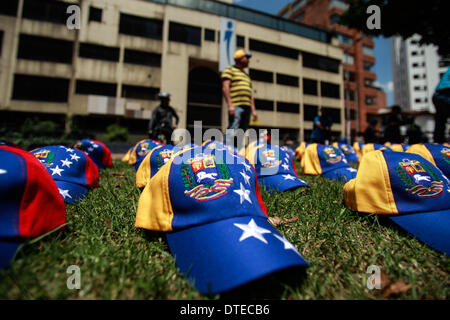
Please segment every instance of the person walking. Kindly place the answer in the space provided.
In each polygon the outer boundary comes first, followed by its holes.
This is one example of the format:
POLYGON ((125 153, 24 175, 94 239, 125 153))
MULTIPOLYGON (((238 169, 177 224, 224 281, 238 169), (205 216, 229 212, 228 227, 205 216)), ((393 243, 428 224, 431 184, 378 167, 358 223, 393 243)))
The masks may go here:
POLYGON ((178 124, 179 118, 176 112, 170 105, 170 98, 171 94, 166 92, 161 92, 157 95, 160 100, 160 104, 152 113, 148 128, 148 134, 150 139, 159 140, 159 136, 162 135, 165 137, 165 143, 172 143, 172 134, 174 129, 178 124), (176 121, 177 124, 173 125, 173 117, 176 121))
POLYGON ((330 142, 331 134, 331 127, 333 123, 332 119, 329 115, 327 109, 323 108, 322 107, 320 116, 315 116, 313 124, 313 130, 311 134, 311 139, 313 143, 325 144, 326 141, 330 142))
POLYGON ((252 55, 239 48, 234 55, 235 64, 227 68, 223 71, 221 76, 222 80, 222 89, 228 108, 228 118, 229 122, 228 129, 233 129, 233 137, 234 137, 236 129, 241 129, 245 132, 248 129, 251 116, 255 122, 258 116, 256 111, 250 76, 243 70, 249 66, 249 60, 252 55))
POLYGON ((378 143, 378 139, 379 133, 377 129, 376 130, 377 123, 378 123, 376 119, 372 119, 369 121, 369 125, 365 130, 363 134, 364 139, 364 143, 378 143))
POLYGON ((442 77, 436 88, 432 98, 433 103, 436 109, 435 118, 434 142, 443 144, 445 141, 445 133, 447 121, 449 117, 450 113, 450 66, 442 77))

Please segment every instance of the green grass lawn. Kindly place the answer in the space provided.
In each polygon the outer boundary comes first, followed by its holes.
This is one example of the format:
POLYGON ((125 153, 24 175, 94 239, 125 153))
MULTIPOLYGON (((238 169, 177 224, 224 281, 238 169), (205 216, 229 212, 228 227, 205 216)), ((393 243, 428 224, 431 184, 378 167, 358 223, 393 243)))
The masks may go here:
MULTIPOLYGON (((291 272, 277 275, 232 293, 231 297, 248 297, 282 299, 448 299, 450 283, 450 258, 428 247, 384 218, 373 215, 363 215, 347 210, 343 204, 343 184, 318 177, 300 175, 312 188, 278 194, 269 194, 262 190, 262 195, 270 216, 292 220, 276 227, 284 236, 294 244, 310 265, 305 274, 291 272), (369 290, 366 286, 368 265, 380 265, 392 284, 401 281, 412 288, 390 295, 387 290, 369 290)), ((103 170, 101 174, 100 187, 89 192, 88 196, 78 205, 67 205, 67 225, 64 230, 55 232, 39 240, 24 245, 9 268, 0 272, 0 299, 207 299, 228 298, 229 294, 210 296, 201 295, 178 270, 170 253, 163 234, 136 229, 134 223, 140 191, 135 186, 135 172, 133 167, 116 160, 113 167, 103 170), (66 282, 69 276, 66 271, 70 265, 79 265, 81 272, 81 290, 67 290, 66 282)))

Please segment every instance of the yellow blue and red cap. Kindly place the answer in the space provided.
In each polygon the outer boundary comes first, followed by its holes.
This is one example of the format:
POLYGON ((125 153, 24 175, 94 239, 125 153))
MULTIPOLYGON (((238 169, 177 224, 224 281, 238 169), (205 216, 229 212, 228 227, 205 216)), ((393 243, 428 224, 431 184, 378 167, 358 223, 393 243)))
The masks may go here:
POLYGON ((74 148, 84 151, 94 162, 97 166, 98 170, 101 171, 105 167, 112 167, 112 158, 111 153, 109 149, 106 145, 99 141, 91 139, 83 139, 76 142, 73 147, 74 148))
POLYGON ((166 232, 169 247, 181 272, 186 273, 189 279, 193 280, 196 287, 202 293, 218 293, 230 290, 277 271, 292 267, 307 267, 307 263, 294 247, 269 223, 265 206, 260 195, 255 171, 251 164, 243 157, 230 153, 226 150, 210 149, 196 147, 179 152, 160 169, 143 190, 139 201, 135 225, 139 228, 166 232))
POLYGON ((436 167, 440 169, 447 178, 450 178, 450 147, 444 145, 438 144, 414 144, 408 149, 407 153, 413 153, 418 154, 435 165, 436 167))
POLYGON ((128 164, 133 165, 134 165, 136 171, 137 171, 141 163, 149 152, 154 148, 160 146, 164 145, 164 144, 158 141, 150 139, 146 139, 138 142, 133 149, 129 157, 128 164))
POLYGON ((66 223, 66 215, 64 202, 58 191, 58 187, 49 174, 35 156, 28 152, 18 148, 1 145, 0 150, 0 263, 0 269, 7 267, 20 245, 27 239, 37 237, 60 227, 66 223))
POLYGON ((354 149, 351 145, 344 143, 339 142, 335 142, 334 144, 333 142, 333 147, 337 148, 341 150, 345 157, 348 162, 357 163, 358 163, 358 157, 354 149))
POLYGON ((433 164, 417 154, 400 152, 392 152, 378 150, 366 154, 361 161, 356 178, 344 184, 344 196, 346 206, 355 211, 385 215, 404 229, 437 250, 450 254, 450 181, 433 164))
POLYGON ((56 146, 47 146, 30 151, 44 166, 58 186, 59 191, 65 202, 70 203, 78 202, 84 198, 90 188, 98 187, 99 177, 98 168, 90 157, 82 151, 60 145, 56 146))
POLYGON ((301 187, 310 187, 307 183, 299 178, 298 178, 294 163, 294 159, 289 152, 278 146, 266 144, 260 144, 249 151, 249 161, 254 164, 258 179, 258 182, 269 191, 277 192, 281 192, 294 189, 301 187))
POLYGON ((301 161, 301 167, 304 174, 311 175, 321 175, 326 178, 345 182, 355 177, 357 170, 351 167, 343 154, 338 148, 328 145, 313 143, 307 147, 301 161))
POLYGON ((310 144, 304 141, 302 142, 301 142, 299 146, 296 148, 295 153, 295 159, 300 161, 304 154, 306 147, 310 144))
POLYGON ((202 143, 202 146, 206 147, 208 149, 220 149, 224 148, 228 150, 230 152, 236 154, 240 154, 238 149, 235 147, 231 145, 229 145, 219 141, 209 140, 207 140, 202 143))

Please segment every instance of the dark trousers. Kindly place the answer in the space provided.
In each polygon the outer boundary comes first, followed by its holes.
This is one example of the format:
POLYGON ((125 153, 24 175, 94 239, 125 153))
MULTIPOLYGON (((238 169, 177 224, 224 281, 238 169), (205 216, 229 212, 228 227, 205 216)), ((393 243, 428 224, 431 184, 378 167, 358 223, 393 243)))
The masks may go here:
POLYGON ((434 142, 438 143, 442 143, 446 141, 445 136, 445 132, 447 121, 450 115, 450 90, 435 92, 432 99, 434 105, 436 110, 435 119, 434 142))
MULTIPOLYGON (((242 129, 245 133, 249 126, 250 119, 251 113, 251 107, 245 107, 235 106, 235 111, 234 115, 229 115, 229 124, 227 129, 234 129, 232 130, 242 129)), ((227 137, 226 143, 233 146, 237 148, 241 148, 243 141, 237 141, 236 142, 237 138, 233 132, 232 136, 227 137)))

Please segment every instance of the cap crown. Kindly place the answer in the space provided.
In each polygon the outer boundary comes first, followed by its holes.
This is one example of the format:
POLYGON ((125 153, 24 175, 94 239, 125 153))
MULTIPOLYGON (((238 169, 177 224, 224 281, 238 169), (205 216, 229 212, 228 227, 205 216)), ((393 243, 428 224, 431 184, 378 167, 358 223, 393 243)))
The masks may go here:
POLYGON ((450 177, 450 148, 444 145, 434 144, 415 144, 410 147, 407 152, 412 153, 418 154, 425 158, 436 166, 448 177, 450 177))
POLYGON ((278 146, 275 146, 267 144, 259 144, 249 152, 250 162, 255 163, 255 167, 258 178, 269 176, 277 174, 291 174, 297 177, 297 174, 294 163, 294 158, 286 151, 278 146))
POLYGON ((318 175, 334 170, 341 168, 350 168, 350 167, 342 152, 339 149, 329 145, 324 145, 315 143, 310 145, 305 149, 305 153, 301 161, 301 165, 302 169, 305 174, 318 175))
POLYGON ((258 185, 254 169, 242 156, 232 154, 225 150, 209 149, 202 147, 196 147, 179 152, 165 165, 158 172, 145 187, 139 200, 136 222, 136 226, 150 230, 167 231, 177 230, 240 216, 267 216, 265 207, 259 192, 258 185))
POLYGON ((361 161, 356 178, 346 183, 344 189, 346 205, 357 211, 382 214, 402 214, 444 210, 450 209, 450 181, 433 164, 419 155, 408 153, 383 151, 379 150, 366 154, 361 161))
POLYGON ((100 171, 104 167, 112 166, 112 159, 110 150, 102 143, 98 141, 90 139, 82 139, 75 144, 74 147, 85 152, 94 162, 97 166, 100 171))
POLYGON ((164 145, 163 144, 157 141, 150 139, 145 139, 147 140, 142 140, 137 143, 131 153, 128 162, 131 165, 135 165, 137 171, 138 166, 143 160, 148 153, 154 148, 160 146, 164 145))
POLYGON ((91 187, 98 187, 99 175, 98 169, 94 162, 83 151, 65 147, 60 145, 58 146, 48 146, 36 149, 31 152, 44 166, 54 180, 75 183, 82 186, 91 187))
POLYGON ((65 204, 59 193, 57 186, 43 166, 40 163, 32 154, 26 151, 12 147, 4 146, 0 146, 0 238, 31 237, 35 237, 50 231, 66 222, 65 209, 65 204))

